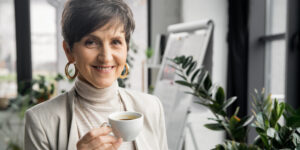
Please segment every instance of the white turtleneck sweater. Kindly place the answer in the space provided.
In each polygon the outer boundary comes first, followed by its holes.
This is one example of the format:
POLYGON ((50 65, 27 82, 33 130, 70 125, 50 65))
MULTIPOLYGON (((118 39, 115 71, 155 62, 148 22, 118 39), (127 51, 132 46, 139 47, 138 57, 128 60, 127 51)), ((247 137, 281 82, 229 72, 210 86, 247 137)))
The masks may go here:
MULTIPOLYGON (((75 87, 77 95, 78 95, 75 101, 75 114, 76 122, 78 129, 79 139, 83 136, 93 128, 99 128, 103 122, 108 122, 108 115, 114 112, 123 111, 125 110, 118 92, 118 84, 116 80, 111 86, 106 88, 98 89, 78 79, 77 79, 75 83, 75 87)), ((133 142, 123 142, 119 149, 120 150, 134 150, 133 142)))

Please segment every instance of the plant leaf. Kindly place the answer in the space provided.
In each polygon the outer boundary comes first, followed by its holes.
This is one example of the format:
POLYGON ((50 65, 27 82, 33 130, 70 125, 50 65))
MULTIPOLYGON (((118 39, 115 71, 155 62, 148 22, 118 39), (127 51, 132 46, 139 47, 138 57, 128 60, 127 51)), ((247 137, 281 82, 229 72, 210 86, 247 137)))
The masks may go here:
POLYGON ((236 97, 232 97, 230 98, 223 104, 222 109, 224 110, 228 109, 226 108, 228 107, 234 102, 236 102, 234 101, 238 98, 236 97))
POLYGON ((191 62, 192 62, 193 58, 192 56, 187 56, 189 57, 185 58, 184 62, 182 64, 182 68, 185 69, 187 68, 185 67, 188 67, 191 62))
POLYGON ((245 127, 246 126, 249 124, 250 124, 254 117, 253 116, 247 117, 246 116, 245 121, 244 120, 244 119, 240 122, 244 122, 244 123, 241 125, 245 127))
POLYGON ((197 66, 197 62, 195 61, 193 61, 190 65, 186 72, 186 73, 188 77, 190 73, 195 70, 196 66, 197 66))
POLYGON ((204 81, 204 87, 206 91, 207 91, 211 88, 212 84, 209 74, 208 73, 204 81))
POLYGON ((268 128, 267 132, 267 136, 271 137, 269 138, 274 138, 276 133, 276 130, 273 128, 268 128))
POLYGON ((200 68, 196 70, 193 74, 191 78, 191 82, 193 82, 195 78, 202 69, 200 68))
POLYGON ((176 72, 176 74, 182 78, 182 79, 186 80, 188 79, 184 76, 176 72))
POLYGON ((175 83, 179 84, 184 86, 191 87, 191 84, 185 81, 181 80, 176 80, 175 83))
POLYGON ((187 91, 184 92, 184 93, 193 95, 197 97, 200 96, 195 93, 187 91))
POLYGON ((225 98, 225 93, 223 88, 221 87, 219 87, 215 96, 216 101, 221 105, 223 105, 225 98))
POLYGON ((211 123, 209 124, 205 124, 204 126, 209 129, 217 131, 222 130, 224 130, 224 128, 221 124, 215 123, 211 123))

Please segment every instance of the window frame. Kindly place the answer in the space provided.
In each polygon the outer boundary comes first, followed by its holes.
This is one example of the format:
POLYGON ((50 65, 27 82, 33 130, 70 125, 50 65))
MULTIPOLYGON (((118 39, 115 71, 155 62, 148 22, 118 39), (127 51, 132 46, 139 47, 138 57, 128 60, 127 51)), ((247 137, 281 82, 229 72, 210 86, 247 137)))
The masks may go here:
POLYGON ((26 82, 25 87, 30 87, 30 83, 29 83, 32 79, 32 70, 31 49, 31 40, 30 19, 30 0, 14 0, 15 10, 15 20, 16 40, 16 56, 17 54, 16 61, 17 68, 16 71, 17 75, 18 91, 19 92, 23 93, 25 91, 20 91, 20 87, 19 84, 23 82, 26 82))
POLYGON ((300 2, 297 0, 288 0, 287 9, 287 22, 286 37, 285 39, 287 44, 286 45, 287 54, 286 57, 286 86, 285 88, 286 98, 285 98, 288 104, 289 104, 295 108, 299 108, 300 104, 299 100, 300 94, 299 90, 300 88, 300 78, 299 80, 300 74, 300 37, 300 20, 299 16, 300 2))

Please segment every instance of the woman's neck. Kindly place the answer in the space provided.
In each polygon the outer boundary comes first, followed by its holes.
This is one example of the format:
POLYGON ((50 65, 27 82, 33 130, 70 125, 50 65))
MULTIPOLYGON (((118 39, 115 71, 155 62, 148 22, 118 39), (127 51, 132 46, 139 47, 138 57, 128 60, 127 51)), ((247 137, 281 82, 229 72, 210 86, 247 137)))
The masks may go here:
POLYGON ((118 94, 118 84, 116 80, 111 86, 104 88, 97 88, 92 85, 86 81, 79 78, 79 79, 76 80, 75 84, 75 88, 78 95, 90 103, 95 103, 93 104, 100 103, 104 103, 108 102, 108 101, 116 98, 118 94))

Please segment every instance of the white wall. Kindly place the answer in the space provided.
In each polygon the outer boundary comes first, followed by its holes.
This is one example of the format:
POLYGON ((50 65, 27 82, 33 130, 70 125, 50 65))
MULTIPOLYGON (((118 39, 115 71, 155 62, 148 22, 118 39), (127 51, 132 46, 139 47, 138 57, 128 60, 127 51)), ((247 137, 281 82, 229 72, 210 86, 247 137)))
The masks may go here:
MULTIPOLYGON (((226 38, 228 30, 228 4, 226 0, 182 0, 181 11, 181 22, 187 22, 204 19, 213 19, 215 26, 214 30, 213 45, 213 69, 212 78, 213 82, 218 84, 222 86, 226 89, 227 72, 227 58, 228 52, 226 38)), ((211 131, 202 126, 209 121, 206 118, 214 116, 208 111, 200 113, 195 113, 190 115, 189 120, 192 124, 198 145, 200 149, 209 149, 214 148, 216 144, 222 143, 225 135, 221 132, 211 131)), ((190 136, 187 136, 188 140, 186 145, 186 149, 193 150, 193 147, 190 136)))
POLYGON ((212 78, 214 83, 217 83, 226 88, 227 68, 227 56, 228 54, 226 38, 228 30, 228 13, 227 8, 228 10, 228 5, 226 0, 182 0, 182 5, 181 9, 182 13, 182 22, 187 22, 204 19, 208 18, 213 20, 215 25, 214 35, 213 52, 213 74, 212 78))
POLYGON ((155 45, 156 35, 159 34, 167 34, 167 27, 172 24, 180 23, 180 17, 181 13, 180 8, 180 1, 182 0, 151 0, 152 9, 151 16, 151 45, 153 49, 155 45))

